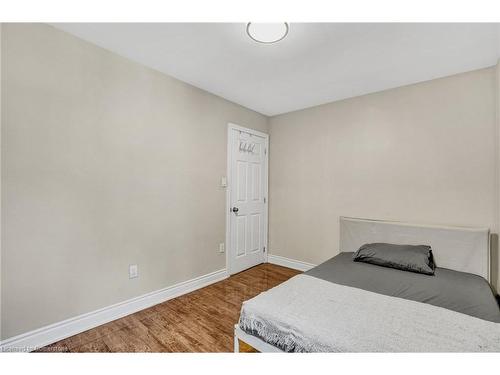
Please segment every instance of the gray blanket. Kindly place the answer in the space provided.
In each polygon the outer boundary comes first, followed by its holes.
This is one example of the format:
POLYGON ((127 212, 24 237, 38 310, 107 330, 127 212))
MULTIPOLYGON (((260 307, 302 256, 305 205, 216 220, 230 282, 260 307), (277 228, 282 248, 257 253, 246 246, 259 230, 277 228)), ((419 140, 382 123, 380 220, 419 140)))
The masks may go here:
POLYGON ((488 321, 432 305, 383 295, 360 289, 337 284, 306 275, 298 275, 286 282, 243 303, 239 324, 242 329, 287 352, 468 352, 489 351, 500 352, 500 324, 488 321))

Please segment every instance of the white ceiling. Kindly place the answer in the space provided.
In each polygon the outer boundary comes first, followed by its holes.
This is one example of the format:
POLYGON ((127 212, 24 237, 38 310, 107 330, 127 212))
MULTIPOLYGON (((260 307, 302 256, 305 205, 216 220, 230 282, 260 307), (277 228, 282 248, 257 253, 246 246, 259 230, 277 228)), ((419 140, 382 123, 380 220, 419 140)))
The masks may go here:
POLYGON ((245 33, 245 24, 239 23, 73 23, 52 25, 121 55, 266 115, 275 115, 333 101, 494 65, 500 56, 500 24, 426 24, 380 23, 376 24, 292 23, 288 37, 275 44, 267 45, 254 42, 245 33))

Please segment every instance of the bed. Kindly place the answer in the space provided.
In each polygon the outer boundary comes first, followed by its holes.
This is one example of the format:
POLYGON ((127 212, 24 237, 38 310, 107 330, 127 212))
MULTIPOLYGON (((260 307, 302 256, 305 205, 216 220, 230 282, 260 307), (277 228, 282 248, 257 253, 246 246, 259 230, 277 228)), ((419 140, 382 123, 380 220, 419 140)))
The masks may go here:
POLYGON ((239 322, 235 327, 235 351, 239 351, 238 339, 262 352, 480 352, 487 351, 500 352, 500 311, 489 283, 490 273, 489 230, 484 228, 443 227, 340 217, 340 254, 312 269, 285 282, 243 303, 239 322), (363 244, 377 242, 397 244, 431 245, 436 268, 433 276, 353 261, 353 255, 363 244))

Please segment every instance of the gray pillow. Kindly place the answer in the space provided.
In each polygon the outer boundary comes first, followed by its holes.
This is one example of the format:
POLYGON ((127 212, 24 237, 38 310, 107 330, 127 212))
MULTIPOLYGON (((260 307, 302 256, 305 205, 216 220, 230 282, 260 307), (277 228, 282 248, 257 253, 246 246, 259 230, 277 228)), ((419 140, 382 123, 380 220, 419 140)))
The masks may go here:
POLYGON ((363 244, 354 255, 354 261, 367 263, 408 271, 430 275, 434 275, 435 264, 433 260, 431 247, 426 245, 400 245, 384 243, 363 244))

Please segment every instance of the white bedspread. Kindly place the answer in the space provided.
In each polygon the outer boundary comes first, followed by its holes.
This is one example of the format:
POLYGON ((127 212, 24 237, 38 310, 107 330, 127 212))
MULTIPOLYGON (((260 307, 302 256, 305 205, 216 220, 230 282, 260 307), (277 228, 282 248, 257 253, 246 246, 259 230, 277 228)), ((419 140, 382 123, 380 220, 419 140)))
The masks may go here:
POLYGON ((468 352, 489 351, 500 352, 500 324, 484 320, 428 304, 383 295, 355 288, 340 285, 306 275, 298 275, 284 283, 243 303, 239 324, 242 329, 286 351, 305 352, 468 352))

